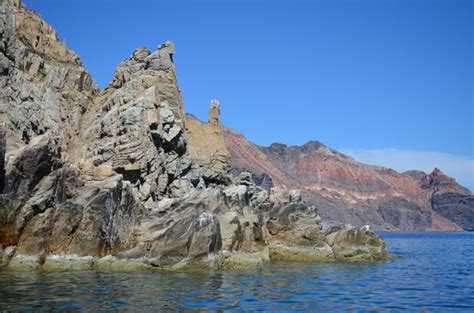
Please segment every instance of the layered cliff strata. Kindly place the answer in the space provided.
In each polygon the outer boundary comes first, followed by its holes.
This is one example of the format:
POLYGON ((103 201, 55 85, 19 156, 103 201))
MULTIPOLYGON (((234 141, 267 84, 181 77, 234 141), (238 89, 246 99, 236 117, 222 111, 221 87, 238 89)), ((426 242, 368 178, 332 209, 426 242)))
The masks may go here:
POLYGON ((367 227, 357 228, 346 225, 330 228, 325 226, 314 207, 306 205, 298 192, 275 188, 267 189, 255 185, 249 172, 234 176, 229 173, 230 156, 224 141, 218 101, 211 101, 209 123, 202 123, 185 115, 172 57, 175 51, 172 43, 166 42, 155 51, 140 47, 118 66, 112 81, 103 92, 97 88, 75 54, 66 48, 47 24, 18 1, 8 0, 0 3, 0 118, 0 265, 12 269, 125 268, 169 269, 254 267, 273 260, 325 261, 348 260, 382 260, 387 258, 385 243, 367 227))
POLYGON ((301 190, 303 198, 306 202, 315 206, 325 221, 330 224, 347 223, 360 226, 368 223, 379 230, 473 230, 474 198, 471 192, 443 174, 437 168, 430 174, 416 171, 404 173, 400 173, 388 168, 369 165, 358 162, 354 159, 315 141, 309 142, 302 146, 288 146, 276 143, 268 147, 258 146, 249 141, 241 134, 229 128, 225 128, 224 137, 231 156, 231 168, 234 173, 245 171, 253 172, 257 183, 260 177, 267 177, 265 183, 271 183, 280 188, 301 190))

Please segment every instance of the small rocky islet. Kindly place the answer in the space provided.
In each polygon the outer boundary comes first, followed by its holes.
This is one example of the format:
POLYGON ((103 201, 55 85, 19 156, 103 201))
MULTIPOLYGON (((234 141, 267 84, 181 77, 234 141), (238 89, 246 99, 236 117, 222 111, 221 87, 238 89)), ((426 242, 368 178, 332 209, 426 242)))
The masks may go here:
POLYGON ((354 227, 347 224, 332 226, 324 223, 315 207, 304 203, 299 191, 257 186, 250 173, 230 174, 230 155, 224 139, 219 101, 211 100, 208 124, 185 114, 173 61, 174 47, 171 42, 163 43, 155 52, 141 47, 118 66, 112 82, 101 92, 76 55, 59 41, 55 31, 36 14, 30 11, 18 0, 4 0, 0 6, 0 267, 13 270, 112 269, 155 269, 182 270, 254 268, 273 261, 333 262, 340 261, 376 261, 388 259, 386 245, 368 226, 354 227))

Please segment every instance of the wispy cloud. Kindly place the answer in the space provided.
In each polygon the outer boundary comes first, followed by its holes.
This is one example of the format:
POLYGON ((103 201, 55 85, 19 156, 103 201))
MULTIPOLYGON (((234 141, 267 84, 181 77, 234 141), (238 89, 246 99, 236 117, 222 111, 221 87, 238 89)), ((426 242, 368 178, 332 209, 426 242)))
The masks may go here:
POLYGON ((415 169, 430 172, 436 167, 440 169, 446 174, 455 178, 459 183, 473 191, 474 189, 474 158, 431 151, 404 150, 392 148, 381 148, 383 149, 359 150, 350 150, 352 149, 343 150, 344 153, 353 157, 359 161, 364 163, 384 166, 389 167, 401 172, 415 169))

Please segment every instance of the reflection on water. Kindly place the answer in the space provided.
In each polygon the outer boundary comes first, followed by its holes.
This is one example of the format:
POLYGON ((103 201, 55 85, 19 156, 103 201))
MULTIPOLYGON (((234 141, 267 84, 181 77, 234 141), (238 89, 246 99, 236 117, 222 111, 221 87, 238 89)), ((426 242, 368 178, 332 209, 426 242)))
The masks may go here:
POLYGON ((443 234, 383 233, 391 252, 405 256, 385 263, 365 264, 273 264, 263 269, 247 272, 175 273, 121 272, 96 272, 92 271, 51 273, 22 273, 0 272, 0 310, 11 309, 42 309, 62 311, 66 309, 79 309, 83 311, 110 310, 145 310, 188 309, 225 310, 233 309, 256 310, 260 309, 271 310, 380 310, 387 309, 400 310, 405 309, 445 311, 449 309, 474 311, 474 233, 443 234))

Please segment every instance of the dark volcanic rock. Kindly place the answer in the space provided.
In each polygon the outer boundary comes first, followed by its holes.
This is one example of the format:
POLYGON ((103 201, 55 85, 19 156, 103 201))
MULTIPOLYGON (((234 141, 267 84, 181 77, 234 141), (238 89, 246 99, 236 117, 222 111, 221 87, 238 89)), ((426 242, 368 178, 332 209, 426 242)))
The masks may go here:
POLYGON ((474 196, 470 195, 465 195, 457 193, 449 192, 444 193, 436 194, 432 197, 432 207, 434 211, 435 211, 444 217, 455 222, 459 225, 465 230, 474 231, 474 196))
POLYGON ((260 186, 264 188, 270 188, 274 187, 274 185, 272 179, 268 174, 264 173, 258 174, 252 173, 252 181, 258 186, 260 186))
POLYGON ((421 207, 417 204, 402 197, 393 197, 379 204, 378 208, 383 220, 393 226, 400 230, 425 230, 430 228, 432 224, 432 213, 428 210, 421 207))

